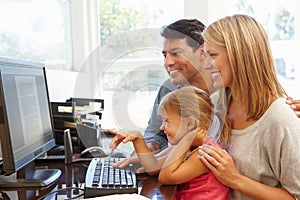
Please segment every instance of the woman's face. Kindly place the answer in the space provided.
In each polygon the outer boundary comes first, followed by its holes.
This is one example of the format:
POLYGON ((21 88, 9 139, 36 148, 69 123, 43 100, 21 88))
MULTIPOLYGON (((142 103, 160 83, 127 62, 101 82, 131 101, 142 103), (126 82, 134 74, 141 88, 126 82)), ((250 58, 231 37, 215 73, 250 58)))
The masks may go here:
POLYGON ((230 88, 232 85, 233 76, 226 48, 224 47, 217 46, 211 45, 206 42, 204 44, 204 52, 206 55, 207 61, 206 59, 205 69, 209 70, 211 74, 214 88, 219 89, 219 88, 228 87, 230 88))

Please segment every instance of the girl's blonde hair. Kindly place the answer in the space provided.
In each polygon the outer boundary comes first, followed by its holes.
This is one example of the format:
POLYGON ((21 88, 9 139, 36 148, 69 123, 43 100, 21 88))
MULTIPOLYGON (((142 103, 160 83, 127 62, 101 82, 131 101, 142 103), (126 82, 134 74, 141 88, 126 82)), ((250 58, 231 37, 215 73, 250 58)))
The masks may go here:
POLYGON ((247 120, 256 120, 260 118, 267 109, 274 99, 281 97, 285 97, 286 93, 280 84, 277 78, 270 46, 269 43, 268 38, 262 26, 252 17, 245 15, 233 15, 221 19, 208 26, 203 33, 203 37, 206 42, 212 45, 224 47, 226 48, 233 75, 233 79, 231 91, 231 95, 238 97, 247 107, 247 120))
MULTIPOLYGON (((177 114, 182 117, 191 117, 195 119, 197 123, 197 127, 208 131, 212 124, 214 114, 214 108, 210 98, 208 94, 204 91, 195 87, 191 86, 186 86, 179 89, 169 93, 163 98, 159 106, 158 111, 160 113, 173 113, 177 114)), ((220 136, 220 141, 223 146, 229 144, 230 132, 231 130, 228 122, 229 121, 219 115, 218 116, 224 126, 219 130, 222 130, 220 136)))

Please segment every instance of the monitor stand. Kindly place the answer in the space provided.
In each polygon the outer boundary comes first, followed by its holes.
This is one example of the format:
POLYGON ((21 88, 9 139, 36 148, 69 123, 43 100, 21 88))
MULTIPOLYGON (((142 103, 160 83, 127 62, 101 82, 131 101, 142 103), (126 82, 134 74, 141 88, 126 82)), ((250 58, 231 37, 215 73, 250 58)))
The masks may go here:
POLYGON ((32 190, 41 189, 41 188, 50 186, 50 185, 58 180, 62 173, 63 172, 59 169, 36 169, 35 166, 34 161, 24 167, 25 168, 23 168, 17 172, 8 176, 3 176, 5 175, 0 176, 0 190, 16 190, 17 187, 18 189, 19 190, 32 190))

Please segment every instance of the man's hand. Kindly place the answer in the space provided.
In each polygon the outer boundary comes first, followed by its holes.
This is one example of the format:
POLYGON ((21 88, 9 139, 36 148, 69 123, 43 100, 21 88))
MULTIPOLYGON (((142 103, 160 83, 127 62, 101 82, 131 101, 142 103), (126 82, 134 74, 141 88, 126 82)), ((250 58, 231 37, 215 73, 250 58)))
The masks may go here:
POLYGON ((138 174, 145 173, 145 171, 143 167, 141 166, 137 156, 136 155, 132 155, 128 158, 126 158, 120 161, 113 164, 112 166, 115 168, 124 168, 129 165, 134 165, 139 166, 136 170, 137 175, 138 174))
MULTIPOLYGON (((126 158, 120 161, 113 164, 113 167, 116 168, 125 168, 127 166, 132 164, 137 166, 141 164, 140 163, 137 156, 135 151, 133 151, 130 156, 129 158, 126 158)), ((159 145, 155 144, 157 143, 152 142, 152 143, 146 145, 150 148, 148 149, 150 149, 154 152, 158 150, 159 150, 159 145)), ((137 167, 136 172, 137 174, 144 173, 146 172, 142 166, 138 168, 137 167)), ((118 140, 117 136, 112 140, 118 140)))
POLYGON ((292 97, 288 97, 286 102, 290 107, 291 109, 295 111, 296 115, 300 118, 300 100, 293 100, 293 99, 292 97))
POLYGON ((152 150, 154 152, 158 152, 156 151, 160 150, 160 146, 156 143, 154 142, 150 142, 152 143, 147 143, 148 148, 152 150))

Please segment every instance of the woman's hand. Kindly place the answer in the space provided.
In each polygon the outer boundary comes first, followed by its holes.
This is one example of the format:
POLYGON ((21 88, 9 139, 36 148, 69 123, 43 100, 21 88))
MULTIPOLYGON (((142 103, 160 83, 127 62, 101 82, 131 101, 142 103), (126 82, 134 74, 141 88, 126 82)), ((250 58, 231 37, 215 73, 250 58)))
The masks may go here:
POLYGON ((281 199, 290 199, 292 200, 296 198, 291 194, 284 188, 278 188, 266 185, 262 183, 256 181, 248 177, 242 175, 238 172, 236 168, 233 160, 229 154, 223 149, 211 146, 211 145, 206 144, 201 146, 199 151, 200 159, 205 165, 217 178, 220 182, 229 187, 239 192, 244 194, 252 199, 262 199, 266 200, 281 199))
POLYGON ((226 151, 226 150, 206 144, 202 146, 201 146, 199 151, 200 157, 200 159, 205 165, 217 178, 220 182, 227 186, 232 188, 234 183, 236 183, 237 179, 241 176, 237 170, 235 166, 234 162, 232 158, 226 151))
POLYGON ((290 107, 291 109, 295 111, 296 115, 300 118, 300 100, 293 100, 293 99, 292 97, 288 97, 286 102, 290 107))
POLYGON ((108 129, 107 131, 111 133, 116 135, 112 140, 110 144, 110 148, 113 150, 116 149, 116 148, 121 142, 126 143, 134 140, 139 137, 142 137, 141 133, 138 131, 131 130, 127 131, 120 131, 112 129, 108 129))

